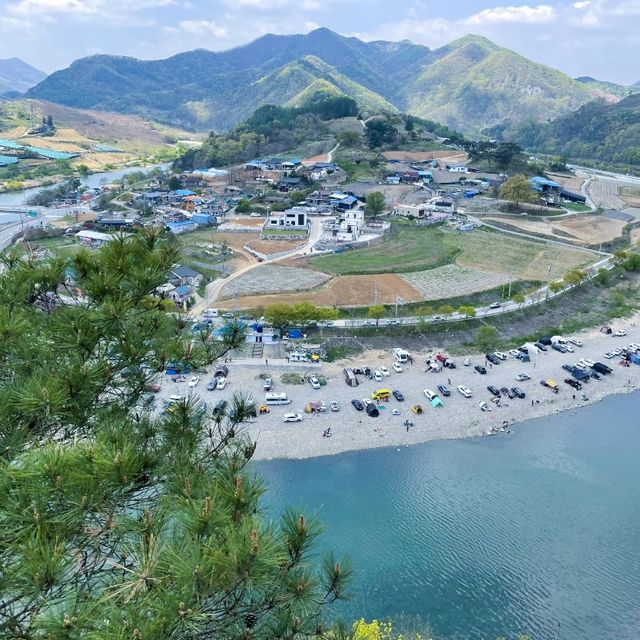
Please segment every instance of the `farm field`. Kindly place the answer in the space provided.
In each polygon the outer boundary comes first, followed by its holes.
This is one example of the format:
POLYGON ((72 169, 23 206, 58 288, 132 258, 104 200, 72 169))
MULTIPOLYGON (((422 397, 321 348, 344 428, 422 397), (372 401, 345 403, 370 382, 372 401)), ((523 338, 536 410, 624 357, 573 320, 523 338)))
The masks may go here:
POLYGON ((477 230, 471 233, 447 233, 444 238, 444 243, 458 250, 459 254, 455 261, 457 265, 474 270, 502 274, 518 280, 536 280, 547 281, 549 274, 549 266, 551 265, 553 277, 557 279, 571 269, 587 265, 593 261, 593 255, 578 248, 574 250, 533 241, 482 230, 477 230))
POLYGON ((533 217, 513 216, 491 216, 486 220, 509 225, 522 231, 544 235, 560 240, 569 240, 585 245, 596 245, 600 243, 613 241, 621 236, 626 222, 595 215, 580 215, 557 218, 549 218, 541 219, 533 217))
POLYGON ((509 283, 515 279, 505 274, 486 272, 461 267, 455 264, 451 264, 429 270, 406 274, 402 276, 408 283, 420 292, 425 300, 439 300, 464 296, 496 288, 509 283))
POLYGON ((253 308, 281 302, 289 304, 305 301, 310 301, 319 306, 356 307, 366 307, 372 305, 376 301, 380 304, 394 304, 398 296, 406 303, 423 301, 423 296, 402 277, 394 274, 381 274, 373 278, 367 275, 360 275, 338 276, 330 280, 326 285, 310 291, 287 294, 246 296, 233 301, 223 300, 216 304, 222 308, 231 308, 234 304, 241 308, 253 308))
POLYGON ((443 243, 444 233, 441 228, 420 228, 408 223, 393 223, 391 236, 386 238, 382 244, 372 247, 323 256, 309 260, 310 264, 320 271, 340 275, 348 275, 380 273, 394 273, 418 271, 438 266, 452 261, 458 251, 454 248, 448 247, 443 243))
POLYGON ((640 188, 636 187, 623 186, 620 190, 620 194, 622 198, 629 207, 640 207, 640 188))
POLYGON ((308 269, 275 265, 262 265, 239 277, 223 287, 221 293, 221 299, 236 297, 248 296, 260 294, 287 293, 298 291, 308 291, 326 282, 331 276, 308 269))
POLYGON ((610 209, 621 210, 625 209, 627 205, 625 201, 620 197, 619 192, 620 186, 618 183, 600 178, 596 178, 591 181, 588 186, 588 192, 591 199, 596 207, 600 207, 604 209, 610 209))

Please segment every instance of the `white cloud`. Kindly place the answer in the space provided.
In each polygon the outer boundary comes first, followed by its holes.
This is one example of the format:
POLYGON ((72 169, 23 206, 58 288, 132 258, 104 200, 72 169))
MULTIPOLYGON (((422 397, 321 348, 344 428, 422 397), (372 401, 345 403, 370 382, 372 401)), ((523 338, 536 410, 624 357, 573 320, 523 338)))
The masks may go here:
POLYGON ((64 14, 71 16, 88 16, 115 17, 119 15, 137 12, 152 8, 166 6, 174 4, 175 0, 136 0, 132 1, 124 0, 21 0, 7 6, 7 11, 15 15, 28 15, 34 19, 41 19, 51 15, 64 14))
POLYGON ((544 23, 553 20, 556 16, 555 9, 549 5, 539 5, 534 7, 526 5, 520 6, 505 6, 486 9, 463 20, 464 23, 470 26, 474 26, 486 24, 505 23, 544 23))
POLYGON ((165 31, 169 33, 177 33, 181 32, 186 34, 197 35, 212 35, 221 38, 227 37, 228 33, 226 28, 217 24, 215 21, 203 20, 184 20, 179 22, 177 27, 166 27, 165 31))

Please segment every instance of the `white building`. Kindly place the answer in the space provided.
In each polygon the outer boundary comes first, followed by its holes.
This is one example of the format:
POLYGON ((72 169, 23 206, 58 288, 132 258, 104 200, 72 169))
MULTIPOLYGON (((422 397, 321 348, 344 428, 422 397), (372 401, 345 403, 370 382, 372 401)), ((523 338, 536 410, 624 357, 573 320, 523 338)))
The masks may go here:
POLYGON ((287 229, 304 230, 308 229, 309 224, 308 217, 308 213, 306 209, 299 207, 294 208, 281 212, 271 212, 265 224, 265 228, 270 229, 287 229))
POLYGON ((364 226, 364 212, 361 210, 348 210, 341 214, 333 228, 334 238, 340 242, 351 242, 357 240, 361 234, 364 226))
POLYGON ((97 248, 102 246, 114 238, 114 236, 109 234, 88 230, 82 230, 77 233, 76 236, 83 245, 93 248, 97 248))

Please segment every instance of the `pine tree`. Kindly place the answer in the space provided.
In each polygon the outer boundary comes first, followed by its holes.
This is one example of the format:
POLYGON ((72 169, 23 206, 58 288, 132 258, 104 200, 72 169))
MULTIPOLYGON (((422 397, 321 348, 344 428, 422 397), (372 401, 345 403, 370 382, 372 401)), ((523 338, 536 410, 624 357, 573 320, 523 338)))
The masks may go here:
POLYGON ((199 370, 245 341, 240 327, 232 322, 225 326, 220 342, 207 333, 186 337, 184 321, 164 311, 164 301, 154 293, 178 258, 175 245, 160 232, 149 230, 115 238, 97 252, 81 251, 67 263, 59 258, 40 260, 11 251, 3 256, 0 284, 0 637, 78 640, 165 639, 253 639, 329 637, 323 607, 342 597, 351 570, 330 556, 317 568, 309 556, 319 531, 318 524, 291 510, 277 524, 262 521, 259 502, 265 488, 247 468, 256 446, 243 434, 242 423, 253 410, 251 398, 237 395, 226 412, 212 416, 197 399, 178 404, 162 415, 152 409, 153 397, 147 393, 152 375, 165 369, 170 360, 199 370))

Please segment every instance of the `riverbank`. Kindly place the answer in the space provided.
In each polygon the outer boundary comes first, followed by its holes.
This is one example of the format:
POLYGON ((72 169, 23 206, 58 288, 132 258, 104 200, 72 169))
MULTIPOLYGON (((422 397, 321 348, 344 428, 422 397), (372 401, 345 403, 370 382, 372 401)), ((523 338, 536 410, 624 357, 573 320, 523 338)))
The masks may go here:
POLYGON ((476 372, 474 365, 485 365, 484 355, 470 356, 471 366, 465 367, 459 357, 457 369, 431 373, 425 372, 425 358, 438 352, 414 353, 415 364, 405 366, 402 374, 392 371, 392 354, 388 351, 369 351, 352 360, 322 364, 311 371, 326 376, 327 385, 315 391, 308 383, 301 385, 284 384, 281 380, 282 373, 296 371, 309 374, 310 370, 283 363, 279 364, 250 359, 231 363, 227 386, 224 391, 206 391, 204 375, 194 391, 185 383, 164 382, 161 395, 197 393, 211 408, 221 399, 229 400, 238 392, 252 396, 259 405, 264 397, 260 375, 269 374, 274 382, 274 391, 286 393, 291 403, 284 406, 271 406, 269 414, 260 416, 246 425, 247 432, 257 443, 255 460, 302 459, 383 447, 402 447, 438 440, 486 436, 505 427, 512 433, 516 433, 518 423, 567 411, 578 411, 581 407, 599 402, 608 396, 640 390, 640 366, 621 367, 619 358, 608 360, 603 357, 606 352, 640 340, 640 316, 612 325, 627 330, 627 336, 616 338, 591 330, 578 334, 585 346, 574 348, 576 352, 563 354, 550 349, 535 356, 529 364, 510 357, 499 365, 487 366, 486 376, 476 372), (583 385, 582 391, 577 391, 562 381, 570 375, 561 368, 563 364, 577 362, 582 357, 609 364, 614 373, 583 385), (371 418, 351 405, 351 399, 370 398, 372 391, 381 387, 400 390, 406 399, 401 403, 393 398, 381 408, 379 418, 371 418), (343 366, 386 366, 391 374, 380 383, 359 376, 361 384, 353 389, 344 383, 343 366), (524 399, 501 398, 500 407, 492 403, 487 385, 512 387, 518 386, 527 394, 524 399), (423 393, 426 388, 437 392, 438 385, 447 385, 452 395, 442 398, 444 407, 433 408, 423 393), (304 408, 309 401, 322 401, 328 406, 334 400, 340 405, 340 411, 305 415, 304 408), (554 379, 560 387, 557 394, 539 384, 541 379, 554 379), (283 423, 284 414, 293 412, 302 414, 302 422, 283 423), (472 390, 473 398, 465 398, 455 388, 462 384, 472 390), (425 412, 416 416, 410 409, 415 404, 420 404, 425 412), (518 373, 526 373, 532 379, 520 382, 515 381, 518 373), (478 406, 483 400, 493 409, 484 413, 478 406), (333 435, 327 438, 322 435, 330 427, 333 435), (407 430, 406 419, 414 423, 407 430))

